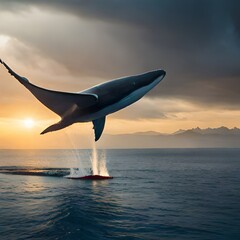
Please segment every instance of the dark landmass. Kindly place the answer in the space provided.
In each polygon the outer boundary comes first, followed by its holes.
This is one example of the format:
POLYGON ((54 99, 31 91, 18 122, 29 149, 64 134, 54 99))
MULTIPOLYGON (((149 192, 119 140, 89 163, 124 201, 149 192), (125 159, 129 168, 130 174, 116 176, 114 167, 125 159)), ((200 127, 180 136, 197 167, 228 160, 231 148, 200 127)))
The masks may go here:
MULTIPOLYGON (((229 129, 225 127, 201 129, 197 127, 192 129, 184 130, 181 129, 171 134, 164 134, 157 132, 139 132, 131 134, 111 135, 105 135, 103 140, 103 144, 109 148, 240 148, 240 129, 236 128, 229 129)), ((99 146, 101 147, 101 143, 99 146)))

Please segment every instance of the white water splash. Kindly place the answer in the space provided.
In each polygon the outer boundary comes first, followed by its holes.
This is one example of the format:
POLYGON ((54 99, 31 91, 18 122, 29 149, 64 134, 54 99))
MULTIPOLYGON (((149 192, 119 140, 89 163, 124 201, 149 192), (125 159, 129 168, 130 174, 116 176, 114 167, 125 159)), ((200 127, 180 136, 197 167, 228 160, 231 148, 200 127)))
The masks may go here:
POLYGON ((99 168, 99 175, 104 176, 109 176, 108 169, 107 171, 106 159, 106 155, 105 151, 102 151, 102 154, 100 156, 99 166, 98 164, 99 168))
POLYGON ((79 168, 70 168, 70 173, 67 177, 75 178, 80 177, 82 177, 83 176, 82 171, 81 172, 79 168))
POLYGON ((65 133, 69 140, 72 146, 71 153, 71 158, 73 158, 74 163, 75 167, 71 167, 70 170, 70 174, 67 176, 66 177, 76 178, 84 176, 89 174, 85 167, 83 166, 85 166, 84 162, 80 153, 81 150, 79 150, 76 143, 78 143, 78 136, 72 132, 67 131, 67 129, 65 129, 65 133))
POLYGON ((79 148, 76 147, 80 144, 79 143, 77 135, 71 132, 71 133, 66 130, 65 129, 65 133, 69 140, 72 146, 71 153, 72 151, 71 156, 74 160, 74 166, 71 166, 70 170, 70 174, 66 177, 76 178, 88 175, 94 175, 109 176, 106 163, 106 155, 105 150, 97 150, 95 140, 92 144, 92 151, 88 153, 88 154, 84 156, 79 148), (90 161, 89 163, 89 159, 90 157, 90 161))
POLYGON ((92 154, 91 160, 92 166, 92 174, 94 175, 109 176, 109 175, 106 164, 106 155, 103 149, 102 151, 103 152, 99 155, 97 150, 95 142, 93 143, 92 154))
POLYGON ((93 146, 91 159, 92 169, 92 175, 99 175, 98 162, 98 154, 96 148, 95 142, 94 141, 93 146))

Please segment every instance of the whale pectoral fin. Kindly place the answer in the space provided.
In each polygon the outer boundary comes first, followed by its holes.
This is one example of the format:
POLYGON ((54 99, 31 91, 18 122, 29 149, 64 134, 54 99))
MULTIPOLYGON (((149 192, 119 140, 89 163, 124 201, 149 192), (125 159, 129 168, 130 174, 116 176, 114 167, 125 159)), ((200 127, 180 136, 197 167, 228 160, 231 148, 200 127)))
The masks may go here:
POLYGON ((104 129, 106 116, 102 117, 104 118, 97 119, 92 121, 94 126, 93 127, 95 134, 95 141, 98 141, 101 136, 104 129))
POLYGON ((10 74, 12 75, 32 93, 40 102, 52 111, 59 115, 61 117, 63 117, 70 113, 76 108, 76 106, 80 109, 86 108, 95 104, 98 102, 98 96, 94 94, 84 93, 70 93, 50 90, 39 87, 31 83, 24 77, 22 77, 16 73, 4 62, 0 59, 0 63, 3 64, 10 74))
POLYGON ((61 117, 65 116, 77 108, 82 109, 89 107, 96 104, 98 102, 98 98, 96 95, 92 94, 75 93, 71 93, 55 91, 50 90, 41 88, 32 84, 28 84, 28 86, 25 85, 28 89, 41 103, 61 117))

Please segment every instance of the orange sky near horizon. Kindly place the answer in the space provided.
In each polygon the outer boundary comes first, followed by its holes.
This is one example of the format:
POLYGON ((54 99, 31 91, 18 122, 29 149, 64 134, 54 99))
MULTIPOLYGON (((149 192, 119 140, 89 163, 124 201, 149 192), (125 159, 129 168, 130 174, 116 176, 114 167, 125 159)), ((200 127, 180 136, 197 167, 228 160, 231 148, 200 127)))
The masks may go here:
MULTIPOLYGON (((0 114, 0 148, 5 149, 64 148, 71 148, 73 147, 71 138, 75 139, 77 148, 87 148, 91 147, 93 135, 92 123, 79 123, 57 132, 49 133, 45 135, 39 135, 44 129, 55 122, 59 121, 59 117, 44 106, 37 100, 15 79, 7 73, 6 69, 0 66, 0 87, 1 91, 0 114), (26 127, 24 121, 31 118, 34 124, 31 128, 26 127)), ((198 106, 188 102, 176 99, 150 99, 146 96, 138 102, 129 107, 107 117, 107 121, 103 134, 121 134, 138 132, 153 131, 164 133, 172 133, 180 129, 188 129, 197 127, 204 128, 212 127, 213 128, 224 126, 230 128, 239 127, 239 123, 240 111, 225 109, 210 109, 203 106, 198 106), (160 108, 165 116, 163 117, 150 117, 141 118, 142 105, 146 108, 160 108)), ((65 86, 61 87, 56 81, 57 90, 63 90, 65 86)), ((32 76, 37 79, 38 75, 33 71, 32 76)), ((33 83, 36 83, 31 78, 27 78, 33 83)), ((29 74, 21 74, 26 76, 29 74)), ((19 67, 13 66, 17 69, 19 67)), ((28 69, 21 69, 27 71, 28 69)))

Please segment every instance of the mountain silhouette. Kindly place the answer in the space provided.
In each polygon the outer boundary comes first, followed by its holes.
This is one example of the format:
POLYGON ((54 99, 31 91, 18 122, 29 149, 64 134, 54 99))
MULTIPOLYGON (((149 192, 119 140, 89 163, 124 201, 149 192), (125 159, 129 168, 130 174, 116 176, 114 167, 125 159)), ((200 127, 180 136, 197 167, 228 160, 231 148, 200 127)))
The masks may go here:
POLYGON ((200 127, 184 130, 181 129, 173 133, 169 134, 165 134, 158 132, 151 131, 145 132, 138 132, 130 134, 106 135, 103 139, 102 146, 100 143, 100 147, 102 147, 108 146, 110 148, 240 148, 240 129, 235 127, 230 129, 223 126, 218 128, 208 128, 204 129, 198 128, 200 127))

